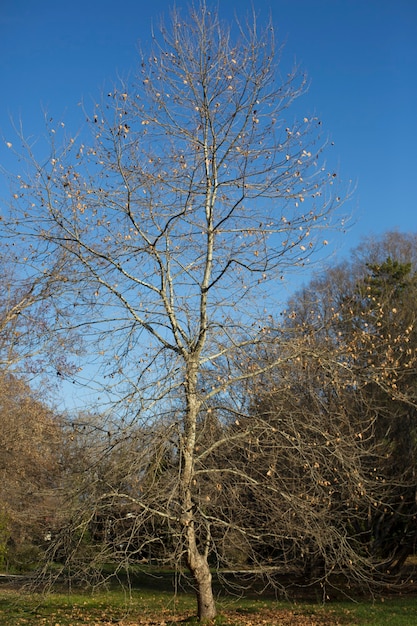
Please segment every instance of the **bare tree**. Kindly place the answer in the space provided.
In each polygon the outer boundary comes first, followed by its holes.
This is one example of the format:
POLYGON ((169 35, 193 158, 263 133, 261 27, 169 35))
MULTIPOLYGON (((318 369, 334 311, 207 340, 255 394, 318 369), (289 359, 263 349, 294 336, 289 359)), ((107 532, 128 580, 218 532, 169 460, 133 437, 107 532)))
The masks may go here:
POLYGON ((35 559, 55 512, 56 494, 52 494, 59 482, 59 460, 62 442, 62 420, 48 404, 64 376, 74 373, 75 367, 70 358, 81 349, 80 342, 73 330, 65 335, 55 332, 55 321, 60 315, 58 294, 64 279, 64 256, 57 254, 47 268, 32 267, 25 242, 15 239, 5 222, 2 231, 2 249, 0 255, 0 284, 2 292, 0 307, 0 406, 2 418, 2 441, 0 447, 1 504, 0 513, 2 532, 2 564, 16 567, 29 565, 30 559, 35 559))
POLYGON ((61 422, 30 388, 26 383, 9 373, 0 373, 0 407, 2 419, 2 437, 0 447, 0 475, 1 479, 0 492, 1 501, 0 512, 4 543, 1 547, 4 552, 4 564, 21 565, 28 565, 29 552, 35 557, 36 548, 45 545, 44 538, 51 525, 57 506, 55 488, 59 481, 59 459, 62 442, 61 422))
MULTIPOLYGON (((259 360, 277 363, 277 352, 281 355, 281 362, 255 381, 248 381, 247 393, 252 402, 248 411, 252 438, 246 441, 247 470, 256 480, 249 490, 253 511, 252 517, 248 512, 239 525, 258 529, 257 563, 261 563, 268 554, 274 575, 279 569, 297 574, 300 583, 310 584, 320 582, 326 598, 326 589, 346 581, 364 586, 376 583, 378 561, 363 547, 369 539, 365 526, 370 510, 385 501, 388 491, 375 467, 383 461, 385 450, 374 440, 375 420, 372 414, 361 415, 360 400, 348 391, 354 386, 354 374, 346 362, 346 346, 332 342, 334 330, 331 324, 324 328, 322 319, 316 318, 316 324, 293 321, 292 329, 282 326, 276 332, 276 345, 259 351, 259 360), (262 495, 270 490, 276 493, 266 500, 262 495), (285 352, 289 358, 285 361, 282 357, 285 352)), ((235 428, 249 429, 249 425, 240 423, 235 428)))
MULTIPOLYGON (((368 239, 352 252, 352 259, 329 269, 291 299, 287 313, 292 320, 292 330, 287 328, 287 333, 306 342, 301 358, 278 368, 268 377, 271 390, 260 394, 275 417, 287 422, 280 414, 288 413, 296 431, 305 433, 302 439, 305 445, 315 444, 314 457, 328 473, 328 484, 336 483, 352 493, 339 497, 340 508, 330 507, 331 517, 322 528, 322 537, 329 538, 331 528, 338 524, 346 530, 346 542, 339 541, 339 547, 354 546, 357 556, 349 555, 348 562, 354 565, 354 574, 376 582, 381 572, 397 575, 415 546, 416 536, 414 531, 416 482, 415 478, 416 360, 416 238, 414 234, 388 233, 379 239, 368 239), (340 431, 345 453, 333 450, 324 435, 340 431), (307 434, 310 428, 321 434, 318 440, 307 434), (342 468, 352 463, 350 472, 342 468), (326 467, 325 458, 334 466, 326 467), (318 446, 320 438, 325 447, 318 446)), ((299 455, 292 455, 296 466, 306 454, 301 444, 299 455)), ((332 494, 340 494, 340 488, 331 487, 332 494)), ((309 491, 301 478, 302 489, 309 491)), ((277 350, 281 349, 278 333, 277 350)), ((314 523, 305 524, 312 530, 314 523)))
MULTIPOLYGON (((130 504, 138 519, 152 513, 175 529, 178 549, 195 579, 199 618, 214 618, 216 610, 211 584, 210 555, 214 552, 212 527, 230 525, 220 515, 206 515, 205 504, 225 476, 233 477, 233 467, 206 467, 208 450, 196 442, 203 417, 213 404, 219 404, 238 381, 260 374, 256 367, 239 372, 232 363, 246 362, 250 347, 266 341, 259 320, 286 269, 303 266, 326 243, 322 229, 327 226, 338 198, 332 192, 336 174, 325 170, 321 158, 320 121, 306 114, 295 120, 289 106, 305 91, 306 80, 296 69, 288 74, 281 70, 271 25, 260 31, 255 20, 227 28, 203 1, 185 20, 175 11, 168 26, 162 27, 149 56, 143 57, 137 82, 112 90, 89 118, 94 140, 71 138, 58 147, 58 128, 50 128, 51 151, 47 162, 37 163, 33 147, 24 141, 28 160, 35 163, 35 177, 21 176, 14 226, 16 232, 36 240, 36 255, 46 261, 63 251, 73 265, 66 278, 65 302, 72 314, 60 328, 79 327, 94 350, 99 376, 113 409, 104 450, 126 440, 130 423, 147 424, 148 431, 159 432, 175 451, 174 472, 161 472, 160 437, 156 437, 156 451, 147 457, 146 472, 140 450, 132 451, 138 465, 138 488, 127 493, 108 481, 106 498, 130 504)), ((230 446, 230 431, 211 443, 211 449, 230 446)), ((253 482, 240 466, 239 480, 253 482)))
POLYGON ((52 330, 57 313, 56 307, 60 285, 64 279, 62 258, 58 258, 48 269, 41 273, 34 271, 27 267, 22 271, 22 266, 27 260, 22 248, 18 251, 8 245, 7 238, 3 238, 3 248, 0 258, 1 277, 0 282, 3 296, 0 306, 0 369, 4 374, 6 371, 21 372, 27 379, 38 374, 53 371, 64 374, 73 371, 68 355, 69 351, 75 352, 80 349, 80 343, 73 332, 68 336, 57 336, 52 330))

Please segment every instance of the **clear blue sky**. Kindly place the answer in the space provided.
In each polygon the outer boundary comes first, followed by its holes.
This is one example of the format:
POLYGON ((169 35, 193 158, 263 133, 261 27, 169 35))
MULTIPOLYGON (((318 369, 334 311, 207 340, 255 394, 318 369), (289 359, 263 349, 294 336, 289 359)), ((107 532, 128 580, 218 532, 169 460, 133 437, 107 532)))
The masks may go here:
MULTIPOLYGON (((254 5, 262 20, 272 13, 278 39, 286 42, 284 62, 289 65, 295 59, 307 72, 312 83, 302 105, 319 116, 335 144, 330 157, 345 181, 353 180, 358 187, 348 210, 353 210, 356 222, 345 239, 345 250, 356 244, 361 236, 395 228, 405 231, 417 231, 417 0, 252 0, 219 0, 220 15, 231 20, 236 10, 240 17, 254 5)), ((13 142, 9 118, 22 119, 27 134, 42 134, 43 108, 56 117, 64 117, 67 127, 77 129, 80 118, 79 101, 90 102, 119 75, 124 77, 135 68, 139 41, 146 48, 152 23, 158 24, 161 15, 168 12, 172 2, 166 0, 17 0, 0 0, 0 136, 13 142)), ((2 140, 0 147, 0 163, 8 164, 7 148, 2 140)), ((188 5, 184 0, 177 0, 177 6, 188 5)), ((0 182, 0 196, 4 196, 4 187, 0 182)))

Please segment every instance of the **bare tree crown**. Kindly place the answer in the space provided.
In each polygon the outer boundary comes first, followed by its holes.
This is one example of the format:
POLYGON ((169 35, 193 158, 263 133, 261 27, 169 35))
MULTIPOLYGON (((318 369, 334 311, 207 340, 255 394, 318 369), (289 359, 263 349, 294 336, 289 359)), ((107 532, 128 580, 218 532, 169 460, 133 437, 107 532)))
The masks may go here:
MULTIPOLYGON (((72 313, 57 320, 58 330, 77 327, 95 348, 95 358, 101 362, 105 389, 110 395, 115 384, 128 414, 144 415, 152 427, 163 424, 160 411, 171 411, 165 438, 174 446, 178 471, 173 488, 152 492, 152 503, 144 501, 143 491, 129 498, 136 503, 138 519, 155 514, 179 528, 179 549, 196 581, 199 617, 212 619, 216 615, 208 560, 213 548, 212 524, 228 525, 221 511, 209 517, 199 503, 207 471, 206 460, 210 453, 230 443, 230 430, 204 452, 196 445, 199 425, 214 396, 220 401, 233 385, 277 364, 250 365, 250 347, 267 340, 258 319, 266 298, 286 269, 304 264, 325 242, 321 230, 327 224, 337 199, 332 192, 335 174, 326 170, 321 161, 320 121, 305 114, 298 120, 290 119, 289 107, 306 89, 305 77, 296 70, 282 75, 271 26, 260 31, 255 20, 228 29, 203 2, 190 12, 186 22, 174 10, 169 27, 162 27, 149 56, 143 56, 136 81, 110 91, 89 117, 93 141, 71 138, 59 149, 51 128, 51 153, 47 163, 39 165, 27 140, 25 146, 35 171, 35 178, 20 179, 19 204, 25 203, 25 220, 16 219, 17 229, 37 241, 35 255, 41 250, 43 262, 58 252, 65 269, 64 298, 72 313)), ((241 483, 253 484, 253 478, 240 468, 235 469, 241 483)), ((126 501, 126 494, 114 488, 110 500, 126 501)), ((230 476, 231 467, 213 469, 220 476, 230 476)), ((242 442, 248 433, 236 432, 232 437, 242 442)), ((119 422, 119 441, 125 437, 124 425, 119 422)))
POLYGON ((96 310, 103 292, 137 329, 146 330, 160 346, 182 355, 201 350, 209 331, 222 335, 228 319, 235 318, 240 307, 248 316, 250 290, 262 290, 288 267, 303 264, 324 241, 313 232, 327 222, 335 198, 325 190, 336 176, 322 168, 317 119, 305 117, 298 121, 288 121, 288 106, 305 91, 305 77, 295 70, 282 78, 276 54, 272 26, 260 31, 256 23, 235 26, 237 37, 202 3, 185 21, 174 11, 169 27, 162 27, 149 58, 142 58, 137 81, 109 93, 90 118, 95 139, 90 147, 72 139, 60 150, 55 149, 46 167, 39 167, 37 189, 23 181, 23 186, 37 193, 35 211, 44 206, 41 237, 65 250, 79 265, 78 281, 83 275, 96 282, 96 310))

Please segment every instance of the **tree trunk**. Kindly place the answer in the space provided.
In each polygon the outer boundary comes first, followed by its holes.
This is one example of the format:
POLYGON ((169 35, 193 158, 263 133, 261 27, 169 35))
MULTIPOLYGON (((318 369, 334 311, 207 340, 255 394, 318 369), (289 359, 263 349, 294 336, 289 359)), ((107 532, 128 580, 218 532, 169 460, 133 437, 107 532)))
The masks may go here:
POLYGON ((198 550, 193 525, 188 530, 188 566, 192 574, 196 584, 196 590, 198 613, 198 617, 201 622, 212 620, 216 617, 217 612, 214 597, 212 586, 212 578, 206 554, 201 554, 198 550))
POLYGON ((198 617, 200 621, 209 621, 214 619, 216 615, 216 609, 212 587, 212 578, 208 562, 209 544, 209 528, 206 529, 206 536, 197 541, 195 526, 195 512, 192 494, 192 488, 194 476, 194 454, 196 435, 196 425, 200 406, 197 395, 197 382, 198 360, 195 356, 187 365, 186 382, 185 386, 186 394, 186 411, 183 456, 184 462, 181 475, 182 499, 183 510, 182 521, 184 527, 187 546, 187 564, 196 584, 196 590, 198 610, 198 617), (198 543, 205 544, 203 552, 199 550, 198 543))

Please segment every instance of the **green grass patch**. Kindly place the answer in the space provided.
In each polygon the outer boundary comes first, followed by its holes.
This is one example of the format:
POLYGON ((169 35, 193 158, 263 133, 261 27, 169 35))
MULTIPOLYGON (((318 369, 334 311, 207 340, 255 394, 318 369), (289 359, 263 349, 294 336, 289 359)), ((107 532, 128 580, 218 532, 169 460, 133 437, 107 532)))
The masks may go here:
MULTIPOLYGON (((181 623, 190 626, 198 623, 195 618, 196 602, 188 581, 184 578, 182 587, 175 588, 172 572, 137 571, 128 585, 126 578, 124 586, 111 586, 107 590, 67 592, 53 592, 46 596, 33 593, 26 593, 9 585, 0 586, 0 625, 5 626, 108 626, 115 624, 122 626, 168 626, 181 623)), ((262 596, 255 598, 251 595, 239 598, 222 592, 218 599, 219 614, 215 626, 406 626, 417 625, 417 598, 410 595, 382 600, 353 602, 332 601, 325 604, 304 601, 294 603, 277 600, 272 597, 262 596)))
POLYGON ((408 597, 385 600, 381 599, 377 599, 373 602, 369 602, 362 601, 358 603, 340 604, 338 608, 349 612, 353 621, 348 623, 366 626, 408 626, 417 625, 417 597, 408 597))
POLYGON ((131 593, 126 590, 113 590, 98 592, 93 594, 87 593, 52 593, 46 596, 39 594, 28 594, 12 590, 4 590, 0 589, 0 624, 7 626, 16 626, 25 624, 40 625, 78 626, 82 624, 146 624, 158 620, 162 622, 177 617, 187 618, 193 613, 195 604, 194 597, 186 594, 179 596, 163 591, 159 592, 141 591, 137 590, 131 593))

